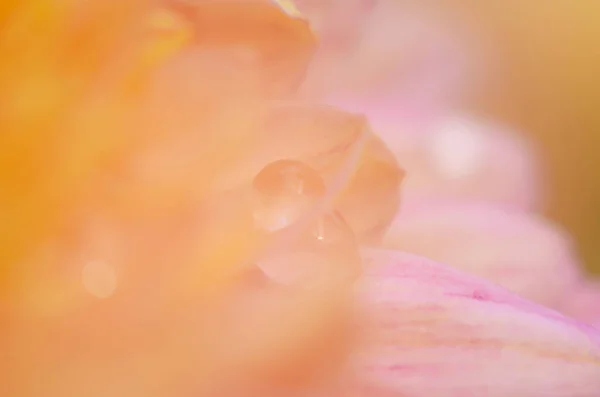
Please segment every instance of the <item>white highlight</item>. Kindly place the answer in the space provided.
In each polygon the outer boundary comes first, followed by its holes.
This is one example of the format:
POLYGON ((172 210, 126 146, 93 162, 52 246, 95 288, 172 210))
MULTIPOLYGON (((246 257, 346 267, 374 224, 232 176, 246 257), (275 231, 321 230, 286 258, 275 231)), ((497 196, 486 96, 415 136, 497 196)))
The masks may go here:
POLYGON ((474 126, 464 120, 456 119, 448 121, 441 125, 431 138, 430 145, 432 160, 439 172, 448 177, 454 179, 462 178, 476 173, 485 161, 485 152, 486 146, 480 131, 474 126))

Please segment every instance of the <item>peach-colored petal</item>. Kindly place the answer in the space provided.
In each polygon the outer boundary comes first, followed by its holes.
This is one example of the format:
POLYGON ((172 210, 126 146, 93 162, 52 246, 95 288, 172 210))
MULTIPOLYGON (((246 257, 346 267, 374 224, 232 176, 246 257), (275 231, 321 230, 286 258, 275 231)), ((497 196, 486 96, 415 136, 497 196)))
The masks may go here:
POLYGON ((235 167, 231 167, 219 176, 217 189, 232 189, 250 182, 263 167, 274 161, 285 159, 291 159, 304 162, 319 172, 329 184, 333 180, 352 151, 363 144, 369 128, 362 117, 330 107, 306 103, 284 102, 273 102, 269 108, 254 136, 255 147, 243 156, 235 167))
POLYGON ((263 128, 257 133, 253 142, 256 149, 250 152, 233 167, 221 175, 218 181, 218 189, 233 189, 247 185, 262 168, 271 162, 283 159, 291 159, 301 161, 319 171, 329 187, 336 180, 341 182, 333 204, 342 214, 361 241, 375 241, 382 236, 397 210, 399 198, 399 189, 403 174, 393 155, 380 139, 372 134, 364 118, 332 107, 307 104, 278 102, 274 103, 266 118, 263 128), (351 167, 344 181, 339 180, 340 173, 347 165, 351 167), (379 206, 369 206, 364 204, 376 200, 379 206))
POLYGON ((406 205, 395 221, 384 240, 384 246, 410 252, 437 260, 467 272, 487 278, 533 301, 556 308, 564 300, 579 280, 578 263, 572 242, 561 229, 536 215, 489 205, 466 202, 423 202, 418 205, 406 205))
POLYGON ((600 393, 600 333, 547 309, 525 301, 486 281, 473 277, 426 259, 391 251, 371 251, 365 255, 372 265, 363 285, 364 303, 373 316, 373 327, 367 329, 365 349, 356 355, 353 367, 360 378, 365 396, 442 397, 475 396, 498 397, 594 397, 600 393))
POLYGON ((565 299, 564 304, 561 308, 563 313, 600 329, 600 281, 596 280, 588 280, 576 286, 570 295, 565 299))
POLYGON ((357 164, 356 169, 342 193, 336 205, 354 231, 358 239, 363 243, 378 243, 383 237, 387 229, 393 220, 399 208, 400 194, 400 186, 404 178, 404 172, 399 165, 393 154, 376 135, 370 134, 361 157, 357 164))
POLYGON ((353 49, 361 37, 362 28, 367 17, 379 0, 295 0, 294 2, 299 10, 306 16, 309 21, 311 26, 319 36, 319 47, 330 54, 336 56, 340 56, 347 55, 347 51, 353 49))
POLYGON ((316 45, 316 39, 307 23, 299 13, 282 1, 260 0, 226 0, 224 1, 205 1, 193 2, 171 1, 174 7, 181 10, 192 21, 194 28, 194 47, 198 49, 226 52, 242 67, 251 67, 260 77, 265 95, 278 97, 287 96, 294 92, 301 82, 316 45))

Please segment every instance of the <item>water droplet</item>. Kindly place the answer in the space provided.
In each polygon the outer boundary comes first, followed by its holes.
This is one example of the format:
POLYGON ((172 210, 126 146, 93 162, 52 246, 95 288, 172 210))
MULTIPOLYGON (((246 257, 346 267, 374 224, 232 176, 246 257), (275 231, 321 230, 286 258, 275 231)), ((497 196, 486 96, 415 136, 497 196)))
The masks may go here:
POLYGON ((282 229, 289 226, 313 206, 325 195, 326 188, 323 180, 319 173, 307 165, 299 161, 291 160, 280 160, 269 164, 258 173, 253 182, 254 198, 254 208, 253 215, 258 227, 270 232, 282 229))
POLYGON ((100 299, 106 299, 113 295, 117 286, 117 276, 114 268, 103 261, 91 261, 84 266, 82 270, 82 283, 87 292, 100 299))
POLYGON ((340 214, 336 211, 333 211, 318 218, 312 230, 312 235, 316 240, 319 243, 323 245, 355 245, 355 239, 353 231, 340 214))
POLYGON ((284 252, 262 260, 259 265, 270 279, 277 283, 290 286, 306 286, 313 285, 330 286, 334 284, 350 282, 356 279, 360 271, 361 260, 353 232, 340 215, 334 211, 319 216, 312 227, 284 252))
MULTIPOLYGON (((337 211, 329 211, 321 215, 284 250, 273 253, 262 259, 258 265, 269 279, 279 284, 288 286, 325 285, 352 280, 357 276, 361 262, 353 231, 337 211)), ((293 160, 279 160, 268 165, 261 170, 253 181, 254 201, 253 214, 256 225, 264 232, 275 234, 296 222, 301 216, 305 215, 325 196, 326 190, 325 184, 320 174, 304 163, 293 160)))

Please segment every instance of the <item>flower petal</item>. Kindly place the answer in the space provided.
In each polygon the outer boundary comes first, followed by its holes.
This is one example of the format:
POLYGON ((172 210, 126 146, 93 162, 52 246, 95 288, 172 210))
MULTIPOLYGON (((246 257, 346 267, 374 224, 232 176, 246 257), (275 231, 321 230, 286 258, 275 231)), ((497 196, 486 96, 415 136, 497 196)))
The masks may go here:
POLYGON ((355 357, 355 369, 361 378, 363 388, 372 392, 364 395, 401 395, 407 397, 453 397, 457 396, 516 397, 594 397, 600 392, 600 333, 544 308, 523 300, 488 282, 464 274, 429 260, 401 253, 388 251, 372 251, 365 254, 371 265, 363 287, 364 303, 374 316, 375 325, 365 334, 368 341, 363 351, 355 357))
POLYGON ((488 205, 465 202, 437 202, 406 206, 394 222, 385 239, 384 246, 413 253, 446 263, 461 270, 487 278, 529 299, 545 305, 557 308, 578 282, 580 275, 577 267, 578 263, 571 240, 556 226, 538 216, 488 205))
POLYGON ((344 97, 355 97, 368 103, 385 101, 390 102, 398 101, 399 97, 423 107, 448 103, 477 80, 473 54, 481 58, 484 51, 473 51, 475 35, 468 32, 448 14, 423 4, 392 1, 374 1, 355 0, 339 3, 340 13, 329 12, 323 24, 325 28, 318 29, 328 47, 319 53, 311 68, 311 74, 306 83, 306 91, 324 94, 329 99, 344 97))
POLYGON ((597 280, 590 280, 578 285, 567 299, 562 310, 565 314, 596 327, 600 329, 600 282, 597 280))
POLYGON ((366 144, 356 169, 336 204, 356 234, 358 239, 363 243, 376 243, 380 242, 398 211, 400 199, 400 186, 404 178, 404 172, 400 167, 393 154, 377 135, 371 134, 366 144))
POLYGON ((227 50, 238 56, 238 61, 254 65, 262 78, 264 91, 267 95, 276 97, 289 95, 298 87, 301 82, 316 45, 316 39, 312 33, 308 24, 298 13, 290 12, 290 7, 285 7, 276 1, 264 0, 245 1, 241 0, 225 0, 227 1, 171 2, 188 16, 195 26, 195 48, 227 50))

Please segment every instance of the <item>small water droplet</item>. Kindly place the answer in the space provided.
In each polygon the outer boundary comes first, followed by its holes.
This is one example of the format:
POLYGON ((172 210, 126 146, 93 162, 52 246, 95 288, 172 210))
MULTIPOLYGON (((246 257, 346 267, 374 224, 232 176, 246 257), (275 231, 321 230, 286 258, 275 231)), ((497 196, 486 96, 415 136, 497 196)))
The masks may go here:
MULTIPOLYGON (((258 265, 270 280, 282 285, 294 286, 319 285, 329 285, 355 279, 359 272, 361 261, 353 231, 337 211, 329 211, 316 218, 312 224, 284 251, 262 259, 258 265)), ((300 217, 306 214, 325 196, 326 186, 320 174, 304 163, 293 160, 279 160, 264 167, 255 178, 253 184, 254 205, 253 212, 255 223, 261 230, 273 234, 277 233, 296 222, 300 217)))
POLYGON ((307 165, 299 161, 291 160, 281 160, 268 164, 258 173, 253 182, 254 200, 254 209, 253 214, 258 227, 270 232, 275 231, 289 226, 314 205, 325 195, 326 188, 323 180, 319 173, 307 165))
POLYGON ((332 211, 323 215, 317 219, 313 228, 312 236, 320 243, 327 245, 336 245, 355 246, 355 237, 353 231, 340 214, 336 211, 332 211))

